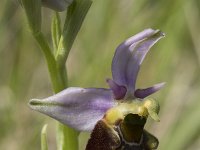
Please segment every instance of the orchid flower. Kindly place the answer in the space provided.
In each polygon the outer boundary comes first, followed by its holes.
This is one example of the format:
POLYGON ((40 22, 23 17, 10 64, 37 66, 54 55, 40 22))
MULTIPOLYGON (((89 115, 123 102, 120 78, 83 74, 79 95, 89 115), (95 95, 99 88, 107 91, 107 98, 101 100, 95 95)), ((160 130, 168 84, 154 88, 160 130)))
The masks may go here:
MULTIPOLYGON (((90 88, 70 87, 50 97, 42 99, 32 99, 29 104, 32 109, 38 111, 51 117, 79 131, 93 131, 90 139, 93 139, 94 135, 100 128, 99 126, 106 126, 108 130, 114 133, 118 132, 116 128, 120 121, 123 123, 131 114, 136 116, 130 117, 142 126, 142 130, 149 114, 154 120, 159 121, 158 113, 159 109, 159 105, 157 101, 146 97, 154 93, 163 87, 164 83, 160 83, 144 89, 136 89, 135 85, 137 77, 141 64, 149 50, 156 42, 164 36, 164 35, 160 30, 147 29, 131 37, 119 45, 116 50, 112 63, 112 75, 113 79, 106 79, 110 89, 102 88, 90 88)), ((94 141, 95 140, 90 140, 87 149, 89 150, 94 141)), ((140 132, 145 133, 144 138, 149 136, 150 134, 143 130, 140 132)), ((120 136, 119 135, 114 136, 119 142, 120 136)), ((105 133, 103 131, 99 134, 105 133)), ((128 139, 128 135, 126 139, 128 139)))
POLYGON ((56 11, 63 11, 74 1, 72 0, 42 0, 43 7, 44 6, 45 6, 52 9, 56 11))

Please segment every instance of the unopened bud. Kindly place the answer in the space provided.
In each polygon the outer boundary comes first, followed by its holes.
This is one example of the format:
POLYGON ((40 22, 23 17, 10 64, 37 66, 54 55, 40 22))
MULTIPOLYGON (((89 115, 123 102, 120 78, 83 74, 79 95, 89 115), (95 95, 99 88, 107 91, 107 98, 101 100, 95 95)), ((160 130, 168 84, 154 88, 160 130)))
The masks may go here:
POLYGON ((66 8, 74 1, 72 0, 42 0, 42 2, 43 6, 47 7, 56 11, 62 11, 66 10, 66 8))

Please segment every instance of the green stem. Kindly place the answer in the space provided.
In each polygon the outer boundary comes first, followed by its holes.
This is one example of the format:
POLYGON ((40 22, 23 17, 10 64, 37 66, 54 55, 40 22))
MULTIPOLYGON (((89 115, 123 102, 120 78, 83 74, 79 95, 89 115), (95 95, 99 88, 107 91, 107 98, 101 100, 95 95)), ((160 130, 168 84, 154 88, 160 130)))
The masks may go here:
MULTIPOLYGON (((53 88, 55 93, 57 93, 66 88, 67 86, 67 79, 66 72, 67 72, 65 67, 61 68, 58 67, 55 60, 54 55, 53 55, 49 46, 42 33, 40 31, 38 34, 34 34, 34 36, 36 40, 40 46, 44 54, 47 64, 51 80, 53 88)), ((57 139, 58 145, 58 150, 77 150, 78 148, 78 132, 73 129, 66 126, 60 123, 58 123, 58 135, 57 139)))
MULTIPOLYGON (((63 83, 66 83, 67 86, 67 71, 65 65, 68 55, 75 39, 78 33, 86 15, 93 1, 89 0, 77 0, 73 2, 73 3, 68 9, 64 27, 59 43, 57 43, 58 46, 55 58, 58 66, 59 73, 61 76, 63 83)), ((78 132, 72 129, 66 127, 59 123, 58 125, 57 132, 57 140, 58 150, 78 150, 78 132)))
MULTIPOLYGON (((51 50, 46 40, 43 35, 40 31, 39 24, 35 21, 31 19, 32 17, 31 18, 32 13, 28 13, 27 18, 28 16, 29 23, 34 37, 40 46, 44 54, 47 64, 52 84, 55 93, 57 93, 66 88, 67 88, 67 71, 65 65, 69 52, 78 33, 85 17, 93 1, 89 0, 75 0, 68 10, 68 14, 66 18, 68 20, 65 22, 64 29, 62 35, 60 35, 60 22, 58 12, 56 15, 53 21, 54 21, 52 25, 52 35, 53 39, 54 49, 57 48, 57 50, 55 56, 54 55, 51 50)), ((78 150, 78 132, 73 129, 66 126, 60 123, 58 123, 57 130, 57 144, 58 150, 78 150)), ((27 0, 24 0, 28 6, 30 6, 30 5, 27 0)), ((42 15, 39 12, 37 16, 38 16, 42 15)), ((28 11, 26 12, 29 12, 29 9, 25 9, 28 11)), ((36 11, 38 7, 35 8, 36 11)))
MULTIPOLYGON (((57 127, 57 149, 60 150, 78 150, 78 131, 77 131, 62 124, 58 122, 57 127)), ((67 81, 68 83, 67 76, 67 72, 66 67, 60 68, 58 66, 58 70, 63 83, 65 83, 65 87, 67 87, 67 81)))
POLYGON ((78 132, 71 128, 67 127, 64 125, 58 122, 57 127, 57 149, 60 150, 78 150, 78 132))
POLYGON ((46 40, 41 32, 40 32, 36 34, 32 34, 34 35, 34 37, 40 46, 44 54, 47 64, 51 80, 53 88, 55 93, 57 93, 63 89, 64 89, 65 86, 63 82, 62 84, 62 80, 58 72, 57 65, 53 54, 52 53, 50 48, 46 40))
POLYGON ((47 124, 45 124, 42 129, 41 134, 41 150, 48 150, 47 137, 47 132, 46 134, 47 130, 46 132, 47 126, 47 124))
MULTIPOLYGON (((63 32, 61 36, 61 31, 59 14, 57 12, 54 18, 52 25, 52 34, 54 49, 56 49, 56 53, 54 57, 54 55, 46 40, 41 31, 41 0, 23 0, 22 2, 24 7, 29 25, 33 35, 36 40, 40 46, 44 54, 47 64, 54 92, 57 93, 68 87, 67 86, 67 71, 65 65, 69 52, 78 33, 85 17, 91 5, 91 0, 74 0, 73 4, 69 7, 68 12, 66 24, 64 26, 63 32)), ((78 132, 73 129, 59 123, 58 124, 58 128, 57 140, 58 150, 78 150, 78 132)))

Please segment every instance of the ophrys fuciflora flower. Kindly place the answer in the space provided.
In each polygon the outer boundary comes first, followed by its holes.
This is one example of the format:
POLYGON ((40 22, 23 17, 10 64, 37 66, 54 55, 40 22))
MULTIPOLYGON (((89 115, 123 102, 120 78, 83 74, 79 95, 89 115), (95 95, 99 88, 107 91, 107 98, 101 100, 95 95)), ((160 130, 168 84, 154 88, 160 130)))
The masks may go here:
POLYGON ((106 79, 110 89, 100 88, 87 88, 71 87, 64 90, 59 93, 44 99, 32 99, 29 104, 32 109, 41 112, 79 131, 92 131, 91 137, 88 142, 85 150, 123 150, 121 149, 130 150, 141 150, 156 149, 158 145, 158 140, 144 129, 144 126, 149 115, 154 121, 159 121, 158 113, 159 111, 159 105, 156 100, 146 97, 154 93, 163 87, 164 83, 160 83, 144 89, 136 89, 135 86, 136 80, 141 64, 150 48, 160 39, 165 36, 160 30, 147 29, 128 39, 117 47, 112 63, 112 75, 113 79, 106 79))

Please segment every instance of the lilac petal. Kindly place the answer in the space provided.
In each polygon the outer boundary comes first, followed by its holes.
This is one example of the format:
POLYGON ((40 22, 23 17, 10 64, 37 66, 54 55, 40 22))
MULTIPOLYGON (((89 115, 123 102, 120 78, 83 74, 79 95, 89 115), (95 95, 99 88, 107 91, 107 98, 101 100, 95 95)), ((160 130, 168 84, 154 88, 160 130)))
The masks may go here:
POLYGON ((113 91, 114 97, 116 100, 120 100, 124 98, 126 94, 127 91, 126 88, 127 87, 121 86, 116 83, 111 79, 108 79, 106 80, 112 91, 113 91))
POLYGON ((135 92, 135 97, 139 98, 143 98, 142 99, 156 92, 162 88, 164 87, 165 83, 161 83, 157 84, 151 87, 144 89, 137 89, 135 92))
POLYGON ((42 0, 42 2, 43 6, 47 7, 56 11, 63 11, 74 1, 72 0, 42 0))
POLYGON ((147 29, 143 31, 128 39, 117 47, 112 64, 112 75, 115 82, 120 85, 126 86, 128 91, 128 95, 132 91, 131 96, 133 96, 135 88, 135 84, 138 72, 141 64, 145 56, 151 47, 160 39, 165 35, 160 31, 151 29, 147 29))
POLYGON ((38 111, 51 117, 77 130, 82 131, 91 131, 94 127, 97 122, 98 121, 103 118, 104 115, 107 110, 115 105, 115 103, 113 99, 112 92, 111 90, 99 88, 90 88, 86 89, 82 88, 66 88, 68 89, 64 90, 57 94, 47 98, 43 99, 34 99, 30 100, 29 104, 32 109, 38 111))

